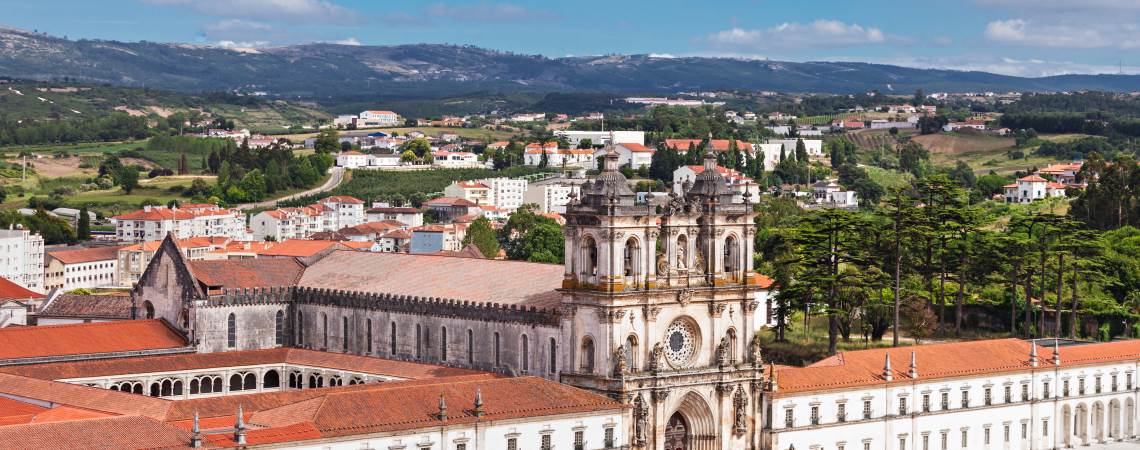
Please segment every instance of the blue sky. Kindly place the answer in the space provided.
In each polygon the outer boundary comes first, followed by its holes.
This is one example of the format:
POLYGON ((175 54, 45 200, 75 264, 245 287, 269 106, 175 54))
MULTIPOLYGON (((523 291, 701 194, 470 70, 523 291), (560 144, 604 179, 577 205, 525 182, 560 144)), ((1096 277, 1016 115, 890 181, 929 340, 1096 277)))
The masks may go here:
POLYGON ((917 2, 893 0, 795 1, 749 0, 657 1, 597 0, 549 1, 511 0, 507 2, 458 0, 413 1, 361 0, 0 0, 0 25, 69 37, 259 47, 318 41, 371 45, 414 43, 453 43, 550 56, 646 53, 681 56, 723 56, 798 61, 821 60, 852 60, 913 66, 979 70, 1015 75, 1035 76, 1065 73, 1116 73, 1121 63, 1125 73, 1140 73, 1140 0, 973 0, 917 2))

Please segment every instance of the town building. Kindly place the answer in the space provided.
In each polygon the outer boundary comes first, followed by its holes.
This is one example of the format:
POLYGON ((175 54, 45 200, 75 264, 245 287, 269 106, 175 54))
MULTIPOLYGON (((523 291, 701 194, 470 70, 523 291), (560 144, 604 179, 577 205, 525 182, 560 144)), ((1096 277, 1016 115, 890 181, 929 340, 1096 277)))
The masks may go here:
MULTIPOLYGON (((735 170, 716 165, 714 169, 725 179, 728 189, 733 195, 733 203, 743 203, 747 198, 749 202, 756 201, 760 194, 760 187, 750 178, 735 170)), ((697 176, 705 170, 705 166, 695 165, 688 165, 680 167, 673 172, 673 192, 681 194, 687 191, 686 186, 691 186, 695 183, 697 176)))
POLYGON ((372 208, 365 210, 367 222, 373 222, 391 220, 397 221, 411 227, 415 227, 423 225, 423 213, 419 209, 411 207, 394 207, 383 203, 378 205, 376 203, 372 208))
POLYGON ((445 198, 460 198, 476 204, 493 204, 490 199, 491 195, 491 188, 487 185, 478 181, 454 181, 442 190, 445 198))
POLYGON ((0 230, 0 250, 4 251, 0 259, 0 277, 6 279, 34 292, 47 292, 44 282, 44 242, 41 235, 33 233, 17 224, 6 230, 0 230))
POLYGON ((93 289, 115 287, 119 286, 119 272, 118 268, 119 252, 124 246, 102 246, 86 248, 65 248, 46 251, 46 263, 44 271, 45 290, 60 289, 64 291, 69 291, 80 288, 87 289, 93 289))
MULTIPOLYGON (((118 247, 116 267, 117 272, 115 285, 123 287, 132 287, 140 278, 145 271, 152 257, 163 241, 149 241, 130 245, 118 247)), ((224 237, 200 237, 196 238, 180 239, 174 242, 188 260, 199 260, 215 258, 225 258, 224 253, 221 257, 216 253, 229 247, 231 243, 238 242, 224 237)))
POLYGON ((35 310, 47 297, 43 294, 31 291, 5 278, 0 277, 0 328, 12 326, 23 326, 29 324, 28 316, 30 312, 35 310))
POLYGON ((356 122, 357 127, 390 127, 399 125, 399 118, 397 114, 391 111, 385 111, 369 110, 360 113, 356 122))
POLYGON ((802 142, 809 157, 823 157, 823 141, 820 139, 770 139, 766 141, 769 144, 780 144, 786 155, 791 155, 794 159, 797 146, 802 142))
POLYGON ((620 166, 627 166, 636 169, 642 167, 648 167, 651 163, 655 150, 640 144, 630 143, 618 143, 594 151, 594 161, 600 161, 603 156, 612 149, 618 155, 620 166))
POLYGON ((1035 174, 1043 177, 1048 176, 1054 181, 1064 185, 1084 188, 1085 184, 1077 181, 1078 176, 1083 165, 1082 161, 1076 161, 1069 163, 1051 164, 1044 168, 1038 170, 1035 174))
POLYGON ((336 161, 336 166, 352 169, 367 167, 369 166, 369 155, 353 150, 346 151, 343 151, 338 154, 336 161))
POLYGON ((537 212, 542 213, 546 213, 555 212, 560 214, 565 213, 567 205, 571 202, 571 198, 579 196, 580 190, 578 184, 532 184, 528 186, 523 199, 523 204, 534 204, 538 206, 537 212))
POLYGON ((1052 182, 1037 175, 1031 175, 1019 178, 1013 183, 1003 186, 1004 192, 1004 196, 1006 203, 1030 203, 1034 201, 1050 198, 1062 197, 1066 197, 1066 189, 1064 185, 1056 182, 1052 182))
POLYGON ((474 214, 482 214, 476 203, 462 198, 450 197, 440 197, 423 203, 424 211, 434 214, 439 221, 446 222, 451 222, 461 217, 474 214))
POLYGON ((116 237, 123 242, 139 242, 160 240, 170 233, 174 233, 177 238, 182 239, 194 237, 226 237, 239 240, 249 239, 244 216, 239 211, 206 204, 186 204, 176 208, 170 208, 163 206, 145 206, 140 210, 114 217, 110 219, 116 228, 116 237))
POLYGON ((844 352, 803 368, 776 368, 769 384, 770 417, 766 440, 771 449, 1002 449, 1055 449, 1079 447, 1131 439, 1137 435, 1136 386, 1140 340, 1065 346, 1048 339, 1031 342, 1014 339, 1002 339, 844 352))
POLYGON ((812 184, 812 196, 814 204, 824 207, 841 208, 853 208, 858 207, 858 200, 856 191, 845 190, 840 186, 836 180, 822 180, 812 184))
POLYGON ((440 252, 453 252, 461 250, 463 246, 462 241, 465 236, 466 224, 453 223, 444 225, 426 225, 410 229, 411 235, 409 252, 415 254, 432 254, 440 252))
POLYGON ((433 152, 434 159, 433 166, 444 168, 480 168, 485 165, 479 161, 478 157, 475 153, 464 151, 441 151, 433 152))
POLYGON ((591 149, 576 149, 578 148, 567 149, 527 148, 524 153, 524 165, 535 167, 542 166, 544 154, 546 159, 545 163, 547 167, 561 167, 571 165, 583 167, 594 167, 595 150, 591 149))
POLYGON ((621 144, 627 143, 645 145, 645 131, 586 131, 556 130, 553 135, 557 138, 564 138, 572 148, 577 148, 581 146, 583 140, 589 140, 592 147, 600 147, 610 143, 621 144))
POLYGON ((269 240, 281 241, 292 239, 308 239, 313 233, 337 231, 342 228, 358 225, 365 222, 364 201, 350 196, 331 196, 321 199, 309 206, 292 208, 280 208, 259 213, 250 218, 250 225, 253 240, 269 240))

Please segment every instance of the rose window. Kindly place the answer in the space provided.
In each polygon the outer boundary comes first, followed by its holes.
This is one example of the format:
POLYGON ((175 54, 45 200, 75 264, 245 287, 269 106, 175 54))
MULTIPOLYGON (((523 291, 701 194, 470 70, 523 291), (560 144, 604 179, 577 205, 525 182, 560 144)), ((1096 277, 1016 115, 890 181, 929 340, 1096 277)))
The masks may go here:
POLYGON ((688 321, 684 320, 676 320, 666 330, 664 351, 665 357, 669 364, 675 367, 682 367, 688 365, 696 353, 696 347, 698 340, 695 326, 688 321))

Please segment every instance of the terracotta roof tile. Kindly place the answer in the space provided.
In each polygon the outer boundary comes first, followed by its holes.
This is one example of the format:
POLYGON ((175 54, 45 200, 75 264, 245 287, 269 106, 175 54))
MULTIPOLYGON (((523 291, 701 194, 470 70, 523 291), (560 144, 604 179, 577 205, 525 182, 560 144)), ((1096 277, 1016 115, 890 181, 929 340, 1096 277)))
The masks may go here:
POLYGON ((102 450, 131 450, 187 448, 191 432, 145 417, 127 416, 37 424, 0 427, 0 449, 11 449, 70 450, 79 449, 102 450))
POLYGON ((298 284, 306 287, 445 298, 483 302, 549 307, 558 304, 561 295, 555 290, 561 287, 563 265, 405 254, 337 251, 330 254, 306 269, 298 284))
POLYGON ((258 253, 264 256, 301 257, 309 257, 331 248, 335 248, 339 245, 336 242, 324 240, 312 240, 290 239, 272 245, 258 253))
POLYGON ((45 297, 45 295, 31 291, 11 281, 6 278, 0 277, 0 300, 18 300, 41 299, 45 297))
POLYGON ((62 294, 50 303, 36 315, 43 317, 67 317, 113 319, 131 319, 132 309, 130 296, 110 295, 86 295, 62 294))
POLYGON ((255 287, 274 287, 295 285, 299 278, 304 266, 293 258, 271 258, 269 259, 243 259, 221 260, 189 261, 188 263, 198 281, 208 287, 219 287, 229 289, 255 287))
POLYGON ((139 320, 96 323, 24 327, 11 327, 0 329, 0 360, 48 356, 107 353, 137 350, 179 348, 187 345, 185 339, 159 320, 139 320))
POLYGON ((65 264, 74 264, 100 261, 117 260, 119 251, 123 246, 112 246, 110 247, 94 247, 90 248, 49 251, 45 252, 51 257, 60 261, 65 264))

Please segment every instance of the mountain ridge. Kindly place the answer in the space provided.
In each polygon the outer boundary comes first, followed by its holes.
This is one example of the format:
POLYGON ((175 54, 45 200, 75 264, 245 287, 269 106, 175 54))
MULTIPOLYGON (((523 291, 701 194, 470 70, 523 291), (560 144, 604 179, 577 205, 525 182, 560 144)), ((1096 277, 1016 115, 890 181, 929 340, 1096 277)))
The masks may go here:
POLYGON ((71 40, 39 33, 0 27, 0 76, 37 80, 52 80, 67 77, 78 81, 191 92, 228 90, 264 91, 277 96, 313 99, 347 97, 432 98, 477 91, 606 92, 637 94, 667 94, 681 91, 735 89, 792 92, 845 93, 873 91, 908 93, 920 88, 929 91, 1061 91, 1084 90, 1128 91, 1140 89, 1140 75, 1065 75, 1031 78, 972 71, 914 68, 862 62, 797 62, 688 56, 620 55, 551 57, 521 54, 472 46, 441 44, 406 44, 386 46, 363 46, 317 43, 253 49, 242 49, 174 43, 126 42, 103 40, 71 40))

